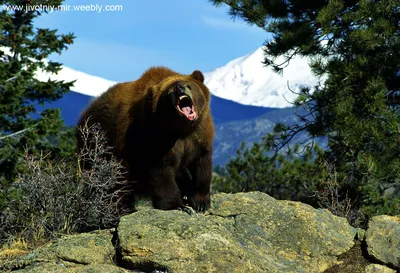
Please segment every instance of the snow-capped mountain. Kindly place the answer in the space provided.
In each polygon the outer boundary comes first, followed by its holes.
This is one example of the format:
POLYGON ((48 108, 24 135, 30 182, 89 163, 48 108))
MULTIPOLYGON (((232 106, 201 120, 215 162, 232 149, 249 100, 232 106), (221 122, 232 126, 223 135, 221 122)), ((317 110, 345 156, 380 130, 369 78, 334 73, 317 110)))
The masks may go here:
POLYGON ((289 103, 292 102, 296 96, 288 87, 293 91, 297 91, 301 85, 313 86, 318 82, 312 74, 306 59, 298 57, 293 58, 290 62, 289 66, 284 69, 282 75, 277 75, 270 67, 266 67, 261 63, 264 59, 262 47, 250 54, 236 59, 229 62, 224 66, 208 73, 205 73, 205 82, 213 94, 216 96, 243 104, 247 105, 280 108, 293 106, 289 103))
MULTIPOLYGON (((289 90, 288 86, 293 90, 297 90, 300 85, 315 85, 317 81, 311 72, 308 66, 307 60, 298 57, 293 59, 285 70, 281 76, 271 70, 271 68, 264 66, 261 62, 263 59, 263 53, 262 48, 258 48, 255 52, 228 62, 225 66, 218 68, 213 71, 205 73, 205 82, 214 96, 246 105, 276 108, 290 107, 295 95, 289 90)), ((96 97, 116 83, 116 82, 108 80, 77 71, 68 67, 64 67, 57 75, 51 75, 41 72, 37 72, 37 78, 41 80, 46 81, 49 77, 53 80, 76 81, 72 90, 79 93, 96 97)))

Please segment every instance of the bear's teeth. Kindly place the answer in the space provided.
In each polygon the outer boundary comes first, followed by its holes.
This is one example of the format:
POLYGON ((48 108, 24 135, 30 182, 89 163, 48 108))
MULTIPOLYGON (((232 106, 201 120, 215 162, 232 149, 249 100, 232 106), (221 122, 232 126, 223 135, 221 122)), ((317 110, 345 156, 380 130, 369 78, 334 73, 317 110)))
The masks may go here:
POLYGON ((183 95, 178 98, 181 100, 187 97, 186 95, 183 95))

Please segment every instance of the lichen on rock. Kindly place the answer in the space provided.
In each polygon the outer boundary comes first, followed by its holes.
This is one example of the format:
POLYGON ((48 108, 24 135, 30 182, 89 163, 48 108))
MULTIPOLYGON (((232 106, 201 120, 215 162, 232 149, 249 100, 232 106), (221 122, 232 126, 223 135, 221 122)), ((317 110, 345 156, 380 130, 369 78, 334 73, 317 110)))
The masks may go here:
POLYGON ((115 250, 111 242, 113 234, 110 230, 105 230, 88 233, 73 235, 65 236, 57 241, 45 246, 38 248, 26 255, 12 259, 3 259, 0 270, 12 270, 18 272, 88 272, 89 268, 93 268, 91 272, 108 272, 101 269, 108 268, 110 272, 125 272, 114 266, 115 250))
POLYGON ((377 260, 383 263, 391 266, 396 267, 400 266, 400 217, 383 215, 373 217, 369 222, 368 228, 365 234, 367 246, 368 246, 368 254, 377 260))
POLYGON ((279 201, 263 193, 254 192, 252 193, 224 194, 214 195, 212 207, 208 213, 191 215, 178 211, 164 211, 145 209, 122 218, 118 229, 121 264, 128 269, 138 269, 146 271, 152 269, 165 270, 169 272, 322 272, 336 263, 336 257, 353 247, 357 230, 351 227, 344 218, 336 217, 326 210, 317 210, 300 202, 279 201))
POLYGON ((393 270, 385 266, 376 264, 371 264, 366 267, 365 273, 396 273, 395 270, 393 270))

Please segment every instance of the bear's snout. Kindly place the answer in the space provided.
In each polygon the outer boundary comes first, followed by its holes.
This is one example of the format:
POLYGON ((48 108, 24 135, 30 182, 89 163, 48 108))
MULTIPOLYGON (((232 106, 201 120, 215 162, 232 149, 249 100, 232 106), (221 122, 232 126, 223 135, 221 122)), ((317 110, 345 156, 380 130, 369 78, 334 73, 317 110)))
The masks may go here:
POLYGON ((183 85, 179 84, 174 88, 174 91, 178 96, 185 95, 185 87, 183 85))
POLYGON ((191 92, 192 88, 189 84, 185 84, 184 82, 178 82, 172 89, 172 97, 175 105, 182 97, 187 97, 190 99, 191 103, 195 103, 192 101, 194 100, 192 90, 191 92))

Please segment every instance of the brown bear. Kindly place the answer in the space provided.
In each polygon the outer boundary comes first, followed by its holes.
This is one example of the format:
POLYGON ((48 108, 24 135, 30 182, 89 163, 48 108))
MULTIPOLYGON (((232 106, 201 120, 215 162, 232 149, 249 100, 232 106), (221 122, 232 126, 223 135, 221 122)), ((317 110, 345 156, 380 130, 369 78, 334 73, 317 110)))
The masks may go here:
MULTIPOLYGON (((140 78, 134 81, 116 84, 92 102, 82 114, 77 126, 83 126, 87 121, 89 126, 98 123, 104 130, 110 146, 114 147, 113 153, 115 157, 123 162, 127 170, 126 180, 133 182, 132 193, 129 197, 129 203, 133 202, 137 195, 150 195, 155 208, 164 210, 175 209, 185 209, 185 205, 191 206, 194 210, 203 212, 210 207, 210 186, 212 171, 212 144, 214 133, 214 128, 210 110, 210 91, 204 84, 204 76, 198 69, 189 75, 183 75, 165 67, 151 67, 140 78)), ((82 148, 83 144, 79 133, 77 134, 78 149, 82 148)))

